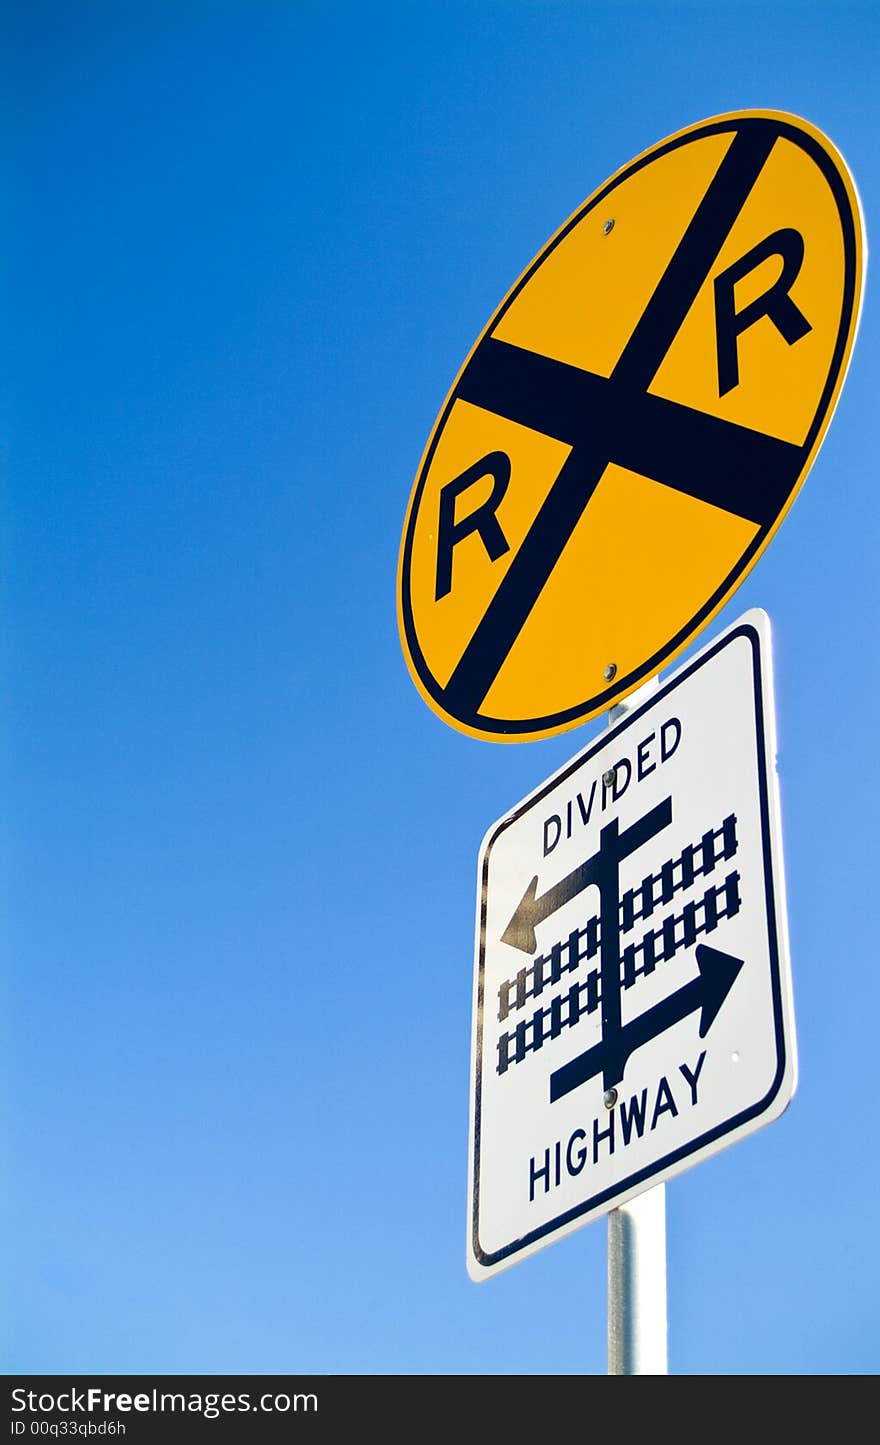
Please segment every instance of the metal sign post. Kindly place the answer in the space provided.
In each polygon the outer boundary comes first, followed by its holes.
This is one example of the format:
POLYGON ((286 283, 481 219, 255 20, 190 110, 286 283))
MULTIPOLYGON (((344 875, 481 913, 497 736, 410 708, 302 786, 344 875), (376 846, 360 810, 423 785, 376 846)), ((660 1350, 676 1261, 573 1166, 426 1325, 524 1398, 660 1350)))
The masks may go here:
POLYGON ((608 1375, 667 1374, 666 1210, 665 1205, 665 1184, 661 1183, 626 1204, 611 1211, 608 1217, 608 1375))
MULTIPOLYGON (((668 1328, 666 1270, 666 1185, 662 1183, 608 1213, 607 1240, 607 1345, 609 1375, 668 1374, 667 1332, 668 1328)), ((613 708, 609 714, 609 726, 613 726, 632 707, 647 699, 659 685, 659 675, 630 698, 613 708)))

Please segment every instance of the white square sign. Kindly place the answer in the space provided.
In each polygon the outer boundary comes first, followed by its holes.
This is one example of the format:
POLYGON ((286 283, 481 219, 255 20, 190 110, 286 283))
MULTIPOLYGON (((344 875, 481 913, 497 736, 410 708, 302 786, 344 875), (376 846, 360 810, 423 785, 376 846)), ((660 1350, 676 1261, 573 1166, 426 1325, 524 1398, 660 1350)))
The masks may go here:
POLYGON ((473 1020, 468 1235, 468 1270, 479 1281, 768 1123, 784 1110, 797 1084, 777 786, 769 620, 757 609, 748 613, 489 829, 480 850, 473 1020))

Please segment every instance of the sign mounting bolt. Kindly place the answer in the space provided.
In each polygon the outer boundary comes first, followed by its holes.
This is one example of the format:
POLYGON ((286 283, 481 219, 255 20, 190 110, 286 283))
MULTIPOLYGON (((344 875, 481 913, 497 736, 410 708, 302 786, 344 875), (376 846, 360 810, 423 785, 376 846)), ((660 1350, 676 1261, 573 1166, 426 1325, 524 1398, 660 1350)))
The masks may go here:
POLYGON ((617 668, 616 663, 609 663, 604 670, 604 677, 606 681, 611 681, 616 676, 617 668))
POLYGON ((618 1092, 616 1088, 612 1087, 605 1091, 604 1096, 604 1104, 607 1110, 613 1109, 617 1102, 618 1098, 618 1092))
POLYGON ((616 768, 610 768, 603 775, 603 782, 606 787, 613 787, 616 782, 616 768))
POLYGON ((603 225, 603 234, 607 236, 613 229, 616 221, 612 218, 608 218, 603 225))

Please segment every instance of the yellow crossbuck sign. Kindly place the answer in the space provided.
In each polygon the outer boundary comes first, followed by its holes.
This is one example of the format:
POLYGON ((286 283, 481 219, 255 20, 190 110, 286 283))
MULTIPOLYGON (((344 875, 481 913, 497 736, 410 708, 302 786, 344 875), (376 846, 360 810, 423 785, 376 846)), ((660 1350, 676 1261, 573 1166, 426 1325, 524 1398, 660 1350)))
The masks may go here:
POLYGON ((718 612, 766 548, 799 490, 825 433, 846 372, 862 303, 863 247, 859 200, 846 164, 829 140, 809 122, 783 113, 748 111, 715 117, 669 137, 618 171, 561 227, 518 280, 473 346, 434 426, 413 488, 403 532, 398 573, 398 617, 403 650, 414 682, 429 706, 449 724, 471 735, 499 741, 527 740, 560 733, 609 708, 667 665, 718 612))

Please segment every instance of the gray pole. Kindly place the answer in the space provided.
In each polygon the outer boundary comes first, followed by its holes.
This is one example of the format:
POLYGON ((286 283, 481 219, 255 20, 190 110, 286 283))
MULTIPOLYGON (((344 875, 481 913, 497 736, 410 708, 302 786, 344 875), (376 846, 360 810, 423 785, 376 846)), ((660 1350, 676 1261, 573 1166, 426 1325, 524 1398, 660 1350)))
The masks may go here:
MULTIPOLYGON (((608 1214, 608 1289, 607 1300, 608 1375, 667 1374, 666 1210, 664 1184, 659 1184, 608 1214)), ((660 684, 658 677, 609 712, 610 726, 660 684)))
POLYGON ((608 1373, 618 1375, 644 1374, 667 1375, 667 1335, 665 1185, 661 1183, 608 1214, 608 1373))

